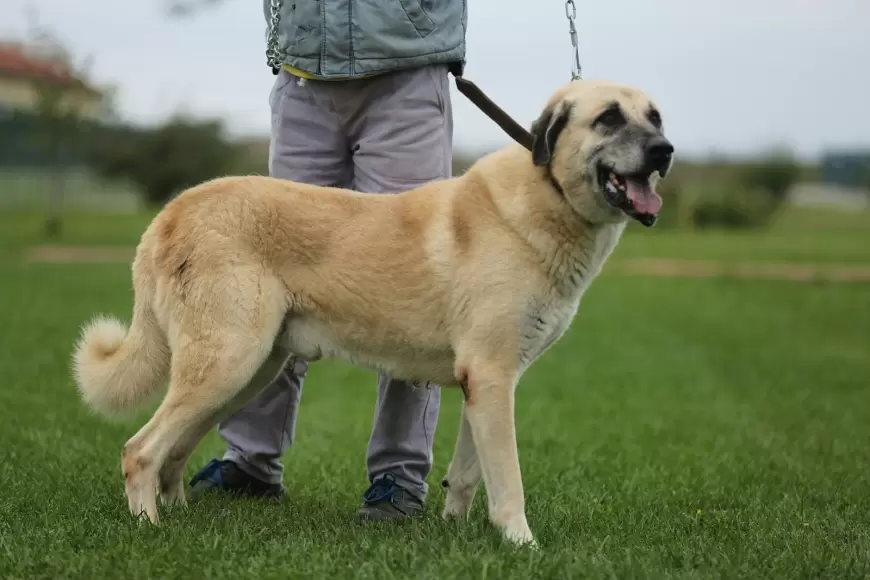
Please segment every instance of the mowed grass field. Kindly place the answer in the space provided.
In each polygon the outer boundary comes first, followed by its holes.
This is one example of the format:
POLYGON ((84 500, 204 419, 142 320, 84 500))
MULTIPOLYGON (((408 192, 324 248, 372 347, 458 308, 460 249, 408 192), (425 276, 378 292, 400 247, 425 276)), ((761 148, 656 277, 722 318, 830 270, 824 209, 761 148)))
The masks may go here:
MULTIPOLYGON (((120 447, 145 422, 152 408, 113 423, 91 414, 79 402, 69 372, 69 354, 80 324, 97 311, 130 317, 131 289, 128 264, 32 263, 23 258, 28 247, 41 242, 36 214, 0 216, 0 578, 675 578, 868 578, 870 563, 870 284, 628 276, 607 268, 587 293, 572 329, 523 378, 517 393, 516 420, 529 523, 541 546, 536 552, 507 547, 487 522, 485 490, 481 487, 469 522, 441 522, 444 494, 439 485, 452 453, 462 397, 458 391, 444 391, 426 518, 402 525, 361 526, 352 518, 366 485, 365 452, 375 401, 375 374, 332 361, 313 365, 306 383, 294 446, 284 458, 289 497, 279 502, 212 497, 166 513, 159 528, 135 522, 127 512, 120 469, 120 447)), ((870 218, 796 212, 767 232, 745 234, 652 232, 632 227, 613 259, 656 258, 870 265, 870 218)), ((73 216, 61 244, 128 246, 136 241, 149 216, 115 217, 73 216)), ((224 450, 213 431, 196 451, 187 475, 224 450)))

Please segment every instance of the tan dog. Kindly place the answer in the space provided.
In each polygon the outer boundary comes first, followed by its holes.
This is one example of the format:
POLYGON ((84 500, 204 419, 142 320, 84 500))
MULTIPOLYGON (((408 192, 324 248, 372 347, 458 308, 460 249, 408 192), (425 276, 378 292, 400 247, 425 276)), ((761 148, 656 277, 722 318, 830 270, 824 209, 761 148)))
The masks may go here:
POLYGON ((274 379, 291 354, 311 361, 335 356, 398 378, 462 387, 465 400, 456 448, 445 479, 445 518, 466 516, 482 476, 488 492, 490 520, 514 543, 535 542, 527 524, 514 424, 514 389, 521 375, 569 327, 584 292, 618 242, 630 216, 651 226, 661 205, 653 183, 669 169, 673 149, 661 132, 661 117, 648 97, 635 89, 603 82, 575 81, 556 92, 533 127, 533 153, 515 144, 479 160, 465 175, 394 195, 363 194, 263 177, 224 177, 193 187, 169 203, 144 232, 133 266, 135 301, 130 329, 114 318, 98 318, 85 327, 74 354, 75 375, 85 403, 109 415, 139 404, 168 378, 168 391, 152 419, 123 447, 122 462, 130 511, 157 522, 156 490, 164 503, 184 502, 183 470, 196 444, 220 420, 274 379))

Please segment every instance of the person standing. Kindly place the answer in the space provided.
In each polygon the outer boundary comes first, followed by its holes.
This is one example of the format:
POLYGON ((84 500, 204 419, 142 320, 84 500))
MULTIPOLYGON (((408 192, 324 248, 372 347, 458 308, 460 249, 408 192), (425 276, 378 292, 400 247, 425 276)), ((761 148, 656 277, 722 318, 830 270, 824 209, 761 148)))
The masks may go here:
MULTIPOLYGON (((278 71, 270 96, 271 120, 269 175, 315 185, 343 187, 369 193, 396 193, 451 176, 453 125, 448 73, 461 75, 465 64, 467 9, 466 0, 264 0, 269 61, 278 71)), ((422 515, 428 487, 425 480, 432 468, 432 446, 440 405, 440 389, 411 384, 379 375, 374 420, 366 460, 369 483, 357 515, 364 520, 389 520, 422 515)), ((283 495, 281 455, 292 445, 307 362, 293 357, 279 377, 245 406, 220 424, 218 432, 228 445, 224 458, 212 460, 190 481, 193 493, 216 490, 262 497, 283 495)))

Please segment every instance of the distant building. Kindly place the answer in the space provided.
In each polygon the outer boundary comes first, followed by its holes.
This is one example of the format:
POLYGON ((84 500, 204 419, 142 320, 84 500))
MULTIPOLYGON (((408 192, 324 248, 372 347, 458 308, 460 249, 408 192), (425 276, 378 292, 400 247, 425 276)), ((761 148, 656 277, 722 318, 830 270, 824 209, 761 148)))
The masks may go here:
MULTIPOLYGON (((78 136, 71 141, 68 132, 64 138, 57 137, 62 132, 52 119, 39 114, 46 97, 55 100, 54 113, 72 113, 77 120, 98 123, 103 112, 104 94, 74 74, 61 58, 53 57, 47 50, 18 43, 0 41, 0 168, 73 167, 83 165, 83 151, 78 136)), ((69 118, 64 114, 61 119, 69 118)))
POLYGON ((821 160, 819 173, 820 179, 823 183, 832 185, 865 189, 870 188, 870 150, 866 151, 844 152, 833 152, 825 154, 821 160))
POLYGON ((867 194, 867 190, 855 187, 851 187, 828 183, 799 183, 793 186, 789 193, 789 200, 794 205, 808 207, 825 207, 847 211, 865 211, 870 210, 870 198, 867 194))
POLYGON ((14 113, 34 113, 40 101, 40 89, 45 88, 61 91, 63 106, 73 108, 81 118, 97 119, 102 109, 103 97, 101 92, 73 74, 64 63, 51 59, 20 43, 8 42, 0 42, 0 118, 9 116, 14 113))
POLYGON ((825 206, 850 211, 866 211, 870 208, 870 152, 829 152, 823 155, 819 163, 818 176, 815 182, 797 183, 790 192, 790 199, 793 204, 801 206, 825 206))

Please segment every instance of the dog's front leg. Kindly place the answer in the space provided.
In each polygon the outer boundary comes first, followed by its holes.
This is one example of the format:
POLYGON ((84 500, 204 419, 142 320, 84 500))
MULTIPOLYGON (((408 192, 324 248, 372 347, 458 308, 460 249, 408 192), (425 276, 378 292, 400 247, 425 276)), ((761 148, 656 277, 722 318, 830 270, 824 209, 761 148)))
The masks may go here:
POLYGON ((514 419, 514 405, 515 373, 502 371, 489 365, 475 365, 468 368, 464 415, 469 424, 482 469, 489 502, 489 513, 491 522, 501 529, 507 539, 518 544, 536 544, 526 519, 523 489, 516 442, 514 419))
MULTIPOLYGON (((442 515, 444 519, 462 518, 467 517, 482 476, 481 468, 470 425, 467 419, 465 407, 463 408, 458 435, 453 456, 442 484, 447 490, 444 510, 442 515)), ((467 386, 463 384, 463 388, 467 391, 467 386)))

